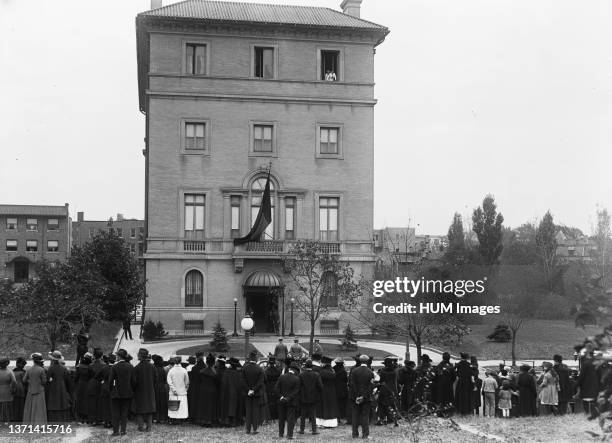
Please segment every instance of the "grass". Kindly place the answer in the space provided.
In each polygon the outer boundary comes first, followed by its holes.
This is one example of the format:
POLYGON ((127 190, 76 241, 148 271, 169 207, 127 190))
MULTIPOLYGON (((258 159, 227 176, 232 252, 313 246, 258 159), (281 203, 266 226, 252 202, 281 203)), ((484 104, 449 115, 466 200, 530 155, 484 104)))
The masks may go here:
MULTIPOLYGON (((243 358, 244 350, 244 342, 233 342, 229 341, 229 347, 228 351, 222 352, 217 351, 211 348, 208 343, 188 347, 179 349, 176 352, 177 355, 194 355, 201 350, 206 356, 209 352, 215 354, 225 354, 230 356, 234 355, 238 355, 243 358)), ((263 355, 249 342, 249 353, 253 351, 257 351, 259 358, 263 355)))

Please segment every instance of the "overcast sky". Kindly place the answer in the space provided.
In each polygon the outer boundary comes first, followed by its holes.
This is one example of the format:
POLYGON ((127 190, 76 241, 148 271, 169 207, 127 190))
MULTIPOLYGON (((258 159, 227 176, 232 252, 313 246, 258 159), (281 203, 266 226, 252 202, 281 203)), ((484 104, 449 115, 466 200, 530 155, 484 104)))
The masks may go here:
MULTIPOLYGON (((376 52, 375 198, 375 227, 412 225, 418 233, 445 234, 456 210, 467 217, 487 193, 493 193, 508 226, 538 219, 550 208, 556 222, 576 226, 590 234, 597 204, 612 209, 612 8, 609 0, 364 0, 361 17, 390 27, 391 33, 376 52)), ((144 116, 138 111, 134 17, 151 4, 145 0, 0 0, 0 203, 70 205, 72 216, 84 210, 88 219, 105 219, 119 212, 129 217, 143 217, 144 173, 144 116)), ((339 9, 340 0, 282 1, 269 3, 304 4, 339 9)))

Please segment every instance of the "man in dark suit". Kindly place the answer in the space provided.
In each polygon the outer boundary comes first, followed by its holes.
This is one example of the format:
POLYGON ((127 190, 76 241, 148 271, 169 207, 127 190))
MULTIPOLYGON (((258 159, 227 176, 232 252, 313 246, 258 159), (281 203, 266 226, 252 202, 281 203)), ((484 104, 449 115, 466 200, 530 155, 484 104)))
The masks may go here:
POLYGON ((136 415, 139 431, 150 431, 151 429, 153 415, 156 411, 155 385, 156 379, 156 374, 154 366, 150 360, 150 356, 147 349, 141 348, 138 353, 138 358, 139 362, 132 372, 132 384, 134 395, 133 394, 132 410, 136 415))
POLYGON ((245 365, 242 370, 245 385, 247 390, 245 401, 246 417, 246 433, 251 435, 251 428, 254 434, 258 434, 257 428, 260 423, 261 407, 261 396, 263 395, 264 381, 264 372, 257 362, 257 351, 252 351, 249 355, 249 360, 245 365))
POLYGON ((109 385, 111 401, 111 408, 113 431, 112 436, 118 436, 121 426, 121 435, 126 435, 127 419, 130 406, 133 395, 132 384, 132 376, 133 366, 129 363, 130 357, 126 350, 120 348, 116 354, 119 361, 110 368, 109 385))
POLYGON ((352 407, 352 437, 355 438, 359 437, 359 425, 361 425, 363 438, 368 438, 369 434, 369 422, 373 387, 374 373, 366 365, 369 359, 365 354, 359 357, 360 366, 356 367, 350 372, 349 379, 349 397, 352 407))
POLYGON ((318 372, 314 371, 312 360, 308 359, 305 363, 303 372, 299 375, 300 381, 300 406, 301 410, 300 427, 299 434, 304 434, 305 424, 306 418, 309 418, 311 425, 313 435, 318 434, 317 429, 315 411, 316 404, 319 399, 323 386, 321 378, 318 372))
POLYGON ((285 421, 287 423, 287 435, 288 439, 293 439, 293 432, 295 424, 295 413, 299 402, 300 382, 298 375, 300 371, 296 365, 291 365, 286 373, 280 376, 275 386, 275 390, 278 396, 279 434, 279 438, 284 436, 285 421))

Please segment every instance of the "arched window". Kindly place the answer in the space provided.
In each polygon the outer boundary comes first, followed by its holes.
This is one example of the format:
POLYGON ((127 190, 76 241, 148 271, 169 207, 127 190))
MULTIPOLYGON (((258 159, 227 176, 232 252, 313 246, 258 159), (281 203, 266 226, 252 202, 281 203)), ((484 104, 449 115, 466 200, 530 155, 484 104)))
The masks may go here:
POLYGON ((185 307, 203 307, 203 277, 202 273, 196 270, 190 270, 185 277, 185 307))
POLYGON ((338 307, 338 284, 337 279, 334 273, 330 271, 326 271, 322 276, 321 281, 321 302, 322 306, 327 307, 338 307))
MULTIPOLYGON (((267 176, 262 176, 253 180, 250 188, 251 212, 251 226, 254 224, 261 205, 262 198, 265 187, 267 176)), ((275 223, 275 207, 276 193, 275 193, 273 181, 271 179, 270 184, 270 191, 271 209, 272 220, 264 232, 262 240, 273 240, 275 231, 274 227, 275 223)))

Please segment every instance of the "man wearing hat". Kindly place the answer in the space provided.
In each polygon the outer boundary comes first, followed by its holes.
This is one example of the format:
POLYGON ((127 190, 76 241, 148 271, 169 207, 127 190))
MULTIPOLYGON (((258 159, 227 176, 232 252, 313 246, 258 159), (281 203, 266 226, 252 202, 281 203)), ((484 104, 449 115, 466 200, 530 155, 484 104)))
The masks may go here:
POLYGON ((319 373, 313 370, 313 365, 312 360, 307 359, 304 366, 304 371, 299 374, 300 382, 300 407, 301 411, 300 426, 299 434, 304 434, 305 424, 306 418, 309 418, 313 435, 318 435, 317 428, 315 408, 320 396, 323 386, 319 373))
POLYGON ((139 362, 133 370, 132 378, 132 382, 134 393, 132 405, 132 410, 136 415, 138 430, 147 432, 151 429, 153 413, 156 411, 155 390, 155 370, 150 358, 148 350, 142 347, 138 352, 138 358, 139 362))
POLYGON ((279 431, 279 437, 283 438, 285 429, 285 422, 287 425, 287 439, 293 439, 293 434, 295 423, 295 416, 298 405, 300 390, 300 379, 297 374, 301 371, 296 365, 291 365, 285 373, 281 375, 275 385, 275 391, 278 397, 279 431))
POLYGON ((281 374, 281 372, 277 365, 277 361, 274 356, 270 355, 268 359, 267 366, 265 370, 265 380, 266 394, 268 402, 268 407, 270 415, 269 419, 274 420, 278 419, 278 397, 275 390, 275 386, 281 374))
POLYGON ((557 374, 560 389, 558 395, 558 412, 561 416, 568 412, 568 405, 573 395, 571 391, 570 382, 570 371, 567 365, 562 362, 562 356, 556 353, 553 357, 554 363, 553 368, 557 374))
POLYGON ((326 356, 321 356, 321 362, 322 366, 319 372, 323 387, 320 400, 317 404, 317 425, 326 428, 338 427, 338 410, 336 388, 336 378, 331 366, 332 359, 326 356))
POLYGON ((313 354, 317 354, 321 356, 325 353, 324 352, 319 340, 320 339, 315 339, 314 341, 313 350, 313 354))
POLYGON ((352 406, 352 437, 355 438, 359 437, 359 426, 362 426, 362 434, 363 438, 368 438, 369 434, 369 425, 372 396, 374 373, 366 365, 369 359, 368 355, 361 355, 359 358, 360 365, 352 370, 349 376, 349 396, 352 406))
POLYGON ((333 368, 335 377, 335 384, 338 412, 338 420, 347 419, 347 410, 348 388, 348 374, 344 365, 344 361, 340 356, 334 360, 335 364, 333 368))
POLYGON ((109 378, 109 383, 111 403, 111 410, 113 429, 112 436, 125 435, 126 433, 128 413, 133 396, 132 384, 131 383, 133 367, 129 362, 130 357, 128 353, 125 349, 119 349, 116 354, 118 362, 111 367, 109 378))
POLYGON ((219 402, 220 406, 219 417, 220 422, 224 425, 232 426, 236 426, 240 425, 244 408, 243 395, 241 391, 242 381, 242 374, 240 370, 240 363, 238 359, 234 357, 230 357, 228 361, 229 366, 223 374, 221 382, 219 402))
POLYGON ((249 360, 242 369, 243 379, 246 386, 247 392, 245 399, 246 418, 245 422, 247 434, 258 434, 257 430, 261 420, 261 396, 263 395, 264 383, 265 378, 263 369, 257 364, 257 351, 252 351, 249 355, 249 360))
POLYGON ((189 371, 188 369, 189 385, 187 392, 187 397, 189 413, 192 420, 195 417, 199 416, 199 409, 203 401, 208 401, 208 399, 197 399, 197 393, 200 388, 201 378, 200 373, 206 366, 204 359, 204 351, 198 351, 195 355, 195 364, 189 371))
POLYGON ((290 348, 290 352, 291 356, 294 360, 300 360, 308 356, 308 351, 303 347, 299 344, 299 340, 296 338, 290 348))
POLYGON ((102 360, 103 352, 100 348, 96 347, 93 352, 93 356, 94 360, 90 366, 93 376, 88 382, 87 393, 87 400, 88 418, 92 425, 94 426, 102 422, 99 409, 100 408, 100 404, 99 400, 101 387, 100 378, 97 376, 105 365, 102 360))
POLYGON ((283 338, 279 338, 278 341, 277 345, 275 347, 273 355, 277 362, 279 362, 281 366, 280 370, 284 369, 284 362, 288 355, 289 351, 287 347, 283 342, 283 338))

